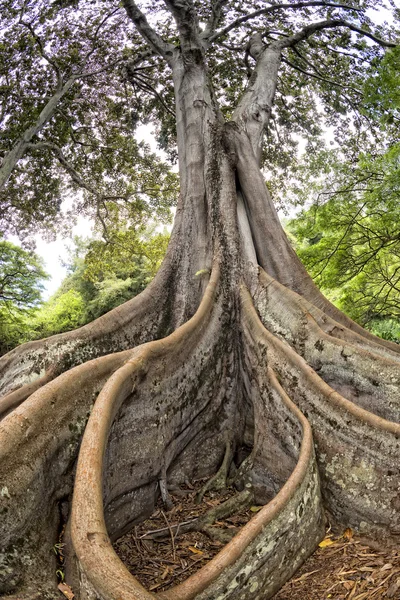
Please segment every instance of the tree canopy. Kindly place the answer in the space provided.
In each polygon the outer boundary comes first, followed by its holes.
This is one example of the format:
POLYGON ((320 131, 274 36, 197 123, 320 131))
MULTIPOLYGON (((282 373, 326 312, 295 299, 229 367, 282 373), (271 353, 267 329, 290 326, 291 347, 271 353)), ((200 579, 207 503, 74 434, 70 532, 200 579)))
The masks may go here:
MULTIPOLYGON (((162 161, 133 137, 138 124, 151 123, 155 129, 159 145, 173 162, 176 158, 175 112, 171 72, 168 61, 158 56, 156 39, 147 46, 129 18, 146 30, 145 18, 133 2, 125 2, 126 11, 109 0, 93 2, 42 2, 7 0, 2 6, 1 56, 0 187, 1 229, 25 237, 40 228, 69 227, 77 213, 90 214, 104 231, 115 219, 115 211, 134 222, 151 214, 167 219, 168 208, 177 201, 177 179, 162 161), (62 199, 69 197, 69 209, 61 210, 62 199)), ((336 139, 342 144, 346 141, 349 156, 368 139, 375 127, 362 107, 362 86, 369 64, 382 59, 382 46, 390 46, 391 28, 385 24, 375 27, 373 11, 385 6, 385 2, 343 3, 310 1, 263 6, 251 1, 224 5, 216 0, 210 3, 195 3, 203 44, 207 47, 209 71, 222 113, 229 119, 246 86, 257 56, 256 46, 252 48, 248 36, 259 36, 260 43, 275 44, 281 39, 283 58, 263 154, 271 189, 282 191, 295 170, 299 135, 305 138, 307 153, 314 155, 324 144, 324 129, 334 127, 336 139), (357 132, 357 140, 351 133, 351 121, 357 132), (292 35, 295 30, 303 32, 298 39, 292 35)), ((145 7, 168 48, 177 43, 173 15, 158 0, 145 7)), ((375 108, 381 113, 386 108, 378 103, 375 108)))
POLYGON ((71 2, 27 2, 9 1, 2 4, 2 29, 0 33, 0 72, 1 88, 0 149, 2 160, 0 171, 0 227, 3 232, 16 233, 22 238, 42 228, 52 231, 63 226, 68 228, 78 213, 95 217, 103 229, 111 211, 111 222, 117 210, 134 221, 150 215, 169 220, 169 207, 176 202, 176 178, 145 144, 136 141, 133 134, 137 122, 130 107, 132 91, 124 75, 124 66, 137 38, 126 30, 122 9, 115 6, 113 2, 97 2, 84 5, 71 2), (62 216, 61 201, 69 197, 69 207, 62 216))

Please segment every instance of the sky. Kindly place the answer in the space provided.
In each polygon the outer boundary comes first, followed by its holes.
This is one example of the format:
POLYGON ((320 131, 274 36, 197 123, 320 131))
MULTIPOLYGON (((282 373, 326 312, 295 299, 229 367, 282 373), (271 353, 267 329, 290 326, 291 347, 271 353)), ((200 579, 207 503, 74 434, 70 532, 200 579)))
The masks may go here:
MULTIPOLYGON (((36 245, 36 252, 41 256, 44 261, 46 272, 50 275, 50 279, 45 282, 45 288, 42 296, 46 300, 56 291, 67 274, 66 268, 62 266, 62 262, 66 260, 68 255, 68 247, 71 247, 71 240, 60 238, 52 242, 47 242, 38 235, 35 239, 36 245)), ((137 128, 137 132, 136 136, 139 141, 143 140, 147 142, 153 151, 159 152, 150 126, 144 125, 137 128)), ((77 224, 73 230, 73 235, 77 235, 83 237, 90 237, 92 230, 92 225, 91 221, 79 216, 77 224)), ((388 13, 379 9, 378 11, 370 11, 370 16, 377 23, 381 23, 388 17, 388 13)), ((400 0, 396 0, 396 4, 400 7, 400 0)))

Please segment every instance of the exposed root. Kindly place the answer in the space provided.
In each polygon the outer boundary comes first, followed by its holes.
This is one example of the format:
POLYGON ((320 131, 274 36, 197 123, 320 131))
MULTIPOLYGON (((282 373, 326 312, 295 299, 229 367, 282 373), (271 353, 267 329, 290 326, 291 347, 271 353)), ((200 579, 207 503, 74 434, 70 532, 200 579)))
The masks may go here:
MULTIPOLYGON (((239 400, 236 386, 226 387, 227 377, 233 383, 232 372, 236 366, 235 339, 228 336, 230 322, 221 320, 229 313, 219 292, 214 271, 205 295, 194 317, 167 338, 142 346, 134 358, 110 378, 97 399, 84 434, 76 474, 71 520, 72 541, 78 558, 79 576, 87 578, 98 594, 110 598, 150 597, 119 560, 110 542, 130 529, 129 525, 144 519, 152 513, 157 494, 157 482, 164 479, 162 469, 164 459, 170 481, 179 484, 188 476, 200 478, 216 470, 215 458, 225 431, 233 432, 236 422, 242 425, 237 431, 237 442, 244 438, 245 422, 233 414, 239 400)), ((163 592, 163 600, 192 598, 207 589, 208 597, 219 597, 229 582, 239 576, 243 590, 250 590, 253 575, 263 581, 264 598, 271 597, 282 579, 293 572, 320 539, 323 523, 318 480, 310 430, 305 420, 291 403, 283 399, 286 411, 276 419, 285 426, 283 446, 294 438, 293 453, 283 470, 278 467, 281 488, 273 502, 263 507, 214 558, 171 593, 163 592), (282 559, 290 546, 297 556, 287 567, 282 559), (305 512, 307 519, 299 518, 305 512)), ((263 486, 268 485, 271 439, 263 441, 263 432, 270 419, 267 395, 262 387, 263 396, 259 400, 256 414, 258 447, 256 479, 263 486)), ((179 530, 195 527, 216 539, 215 520, 253 502, 253 488, 246 488, 233 498, 193 523, 180 523, 179 530)), ((218 479, 226 485, 235 439, 227 443, 218 479)), ((179 529, 168 526, 159 534, 175 539, 179 529)), ((264 374, 263 384, 268 384, 264 374)))
POLYGON ((165 336, 165 320, 169 313, 168 307, 170 299, 165 290, 172 289, 168 283, 173 272, 171 264, 171 255, 173 251, 173 243, 168 254, 156 276, 146 289, 137 296, 80 328, 43 339, 25 343, 0 358, 0 396, 14 392, 15 396, 6 400, 16 406, 41 386, 55 376, 78 365, 101 356, 131 349, 140 344, 165 336))
POLYGON ((11 392, 0 398, 0 419, 16 408, 31 395, 50 381, 57 375, 57 368, 55 365, 47 370, 44 376, 11 392))
MULTIPOLYGON (((216 521, 227 518, 234 514, 251 505, 253 501, 253 493, 251 489, 247 489, 236 494, 224 502, 212 508, 204 514, 197 518, 191 521, 177 524, 155 532, 149 532, 141 537, 156 540, 161 540, 169 537, 171 529, 175 534, 175 538, 179 535, 193 531, 202 532, 214 539, 221 541, 218 537, 218 528, 212 527, 216 521)), ((223 542, 225 543, 234 536, 233 535, 228 538, 223 542)))
POLYGON ((225 452, 222 464, 216 474, 209 479, 203 487, 198 494, 196 498, 196 503, 199 504, 201 503, 206 492, 213 490, 217 491, 225 489, 227 486, 227 481, 230 465, 232 461, 232 455, 231 444, 229 440, 226 440, 225 452))
POLYGON ((174 505, 168 490, 167 484, 166 467, 165 460, 161 472, 161 476, 159 480, 159 486, 162 500, 165 507, 168 511, 172 509, 174 505))
POLYGON ((260 287, 255 294, 255 303, 264 326, 272 333, 290 345, 318 374, 323 380, 339 393, 363 408, 385 419, 400 423, 400 403, 399 392, 400 380, 399 367, 400 363, 399 356, 335 322, 303 298, 282 286, 262 271, 260 271, 260 287))
POLYGON ((269 332, 262 324, 257 314, 249 293, 243 288, 242 293, 243 309, 247 340, 262 363, 275 371, 280 384, 298 405, 310 421, 314 432, 326 506, 336 521, 376 537, 397 537, 400 517, 398 507, 398 440, 400 433, 400 425, 380 417, 356 405, 331 388, 306 362, 291 346, 269 332))
POLYGON ((55 569, 55 555, 52 546, 58 542, 57 533, 59 526, 59 501, 71 493, 73 485, 73 469, 83 431, 95 399, 107 378, 133 354, 132 350, 99 358, 79 366, 51 381, 39 389, 0 421, 0 477, 2 492, 0 502, 2 513, 0 521, 0 538, 1 542, 0 561, 0 592, 8 591, 2 573, 10 574, 10 580, 20 578, 24 589, 41 589, 41 597, 45 597, 45 586, 51 587, 55 569))
POLYGON ((262 316, 262 321, 268 315, 269 319, 278 321, 284 329, 289 329, 288 333, 290 338, 290 323, 298 328, 300 320, 304 319, 303 327, 310 322, 310 319, 315 322, 323 333, 363 349, 378 356, 382 356, 395 362, 399 362, 400 345, 391 342, 389 346, 381 342, 385 341, 364 330, 357 325, 357 328, 350 328, 346 325, 335 320, 321 309, 299 294, 283 285, 266 273, 263 269, 259 267, 259 280, 262 292, 258 291, 255 295, 255 303, 257 308, 262 316), (361 335, 360 329, 367 335, 361 335))

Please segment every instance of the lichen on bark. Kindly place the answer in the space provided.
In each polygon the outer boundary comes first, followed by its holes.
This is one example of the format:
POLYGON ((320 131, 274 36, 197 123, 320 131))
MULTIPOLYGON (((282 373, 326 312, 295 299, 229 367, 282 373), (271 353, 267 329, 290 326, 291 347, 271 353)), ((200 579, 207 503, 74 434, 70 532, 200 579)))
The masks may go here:
POLYGON ((4 398, 0 402, 0 594, 20 599, 57 598, 54 545, 65 526, 66 577, 78 599, 154 599, 125 568, 113 550, 111 541, 152 512, 161 487, 213 475, 221 464, 227 443, 233 455, 241 445, 251 449, 238 471, 237 485, 249 484, 256 502, 265 506, 208 564, 174 589, 156 595, 162 600, 234 598, 245 600, 270 598, 314 549, 324 532, 324 509, 328 510, 334 523, 396 542, 400 536, 398 386, 399 348, 375 338, 340 313, 320 293, 297 258, 286 237, 260 171, 260 146, 273 104, 282 51, 295 36, 258 49, 254 75, 231 121, 226 124, 216 101, 206 57, 207 39, 202 38, 190 2, 166 2, 176 18, 180 45, 172 47, 156 36, 133 1, 124 1, 126 11, 150 47, 164 57, 172 71, 175 93, 181 193, 170 243, 164 263, 150 286, 141 295, 80 330, 22 346, 0 360, 4 398))

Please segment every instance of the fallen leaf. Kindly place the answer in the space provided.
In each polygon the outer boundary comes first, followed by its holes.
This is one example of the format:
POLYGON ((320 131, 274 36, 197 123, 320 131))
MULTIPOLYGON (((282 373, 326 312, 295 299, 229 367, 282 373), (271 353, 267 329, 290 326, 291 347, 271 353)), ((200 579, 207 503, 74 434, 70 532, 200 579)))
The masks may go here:
POLYGON ((64 583, 60 583, 58 584, 58 588, 64 595, 69 600, 73 600, 73 599, 75 596, 70 586, 64 583))
POLYGON ((354 533, 352 529, 347 527, 343 534, 343 536, 346 540, 350 541, 353 537, 354 533))
POLYGON ((198 549, 193 546, 189 546, 188 549, 192 552, 196 554, 204 554, 204 552, 203 551, 198 549))
POLYGON ((331 545, 335 543, 334 542, 333 540, 329 538, 326 538, 319 543, 319 547, 323 548, 331 545))
POLYGON ((342 582, 343 586, 349 591, 352 590, 356 582, 347 580, 342 582))

